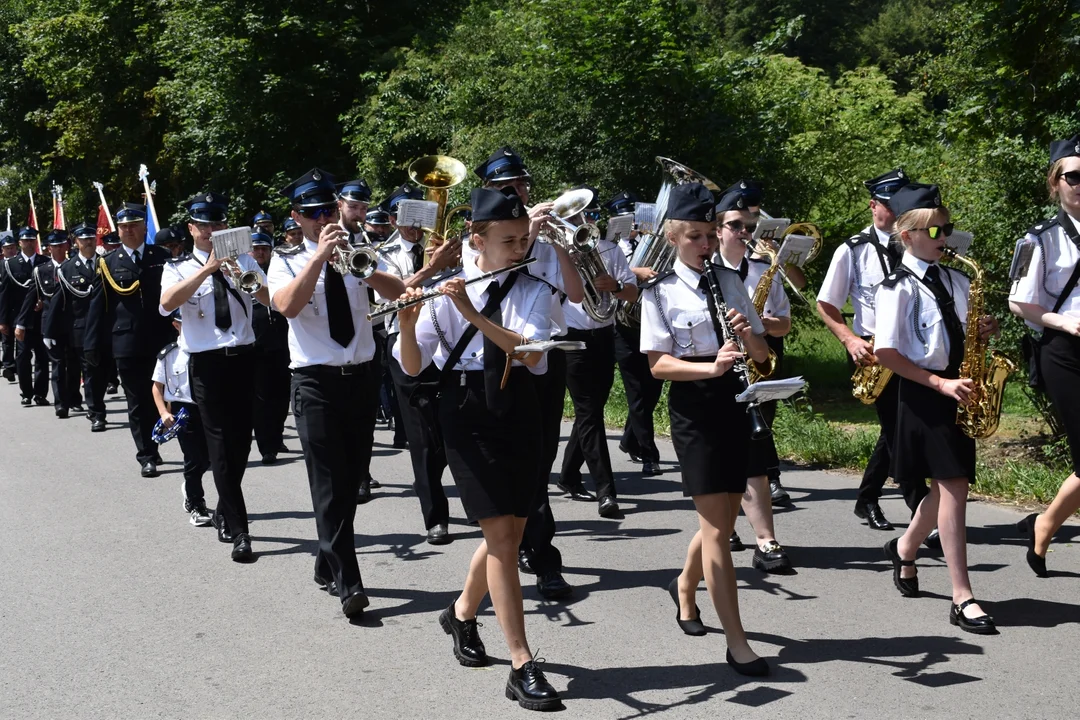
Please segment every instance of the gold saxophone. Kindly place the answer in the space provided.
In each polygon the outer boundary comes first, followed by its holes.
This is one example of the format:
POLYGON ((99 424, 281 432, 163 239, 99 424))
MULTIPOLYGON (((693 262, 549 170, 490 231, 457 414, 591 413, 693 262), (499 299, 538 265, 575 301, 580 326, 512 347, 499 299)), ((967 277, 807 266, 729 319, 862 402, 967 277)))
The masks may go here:
POLYGON ((988 350, 987 343, 981 338, 978 326, 979 318, 984 315, 984 270, 974 261, 946 247, 942 257, 945 261, 954 260, 966 266, 972 272, 964 349, 964 355, 959 373, 960 377, 972 379, 974 386, 974 398, 971 404, 958 406, 956 422, 967 436, 977 440, 994 435, 998 427, 1002 410, 1003 393, 1008 376, 1018 368, 1015 362, 997 350, 988 350))
MULTIPOLYGON (((884 390, 893 375, 893 371, 875 362, 873 365, 857 367, 851 379, 853 384, 853 396, 865 404, 873 404, 884 390)), ((872 353, 874 340, 872 336, 870 342, 872 353)))
MULTIPOLYGON (((763 317, 765 307, 774 278, 779 269, 778 252, 766 243, 760 243, 752 248, 755 252, 767 256, 770 261, 770 267, 764 271, 755 288, 752 298, 752 303, 759 317, 763 317)), ((777 356, 770 347, 768 357, 764 363, 760 364, 753 362, 748 363, 748 379, 751 384, 772 377, 776 370, 777 356)))

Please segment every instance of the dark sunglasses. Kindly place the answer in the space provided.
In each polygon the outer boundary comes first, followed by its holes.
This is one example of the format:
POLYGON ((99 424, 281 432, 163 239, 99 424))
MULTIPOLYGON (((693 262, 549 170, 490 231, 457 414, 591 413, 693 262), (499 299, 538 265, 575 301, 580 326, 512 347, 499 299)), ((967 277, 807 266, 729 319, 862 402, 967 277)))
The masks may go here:
POLYGON ((309 208, 303 208, 299 209, 299 213, 304 217, 310 219, 318 219, 324 217, 330 218, 338 214, 338 207, 334 205, 309 208))
POLYGON ((917 230, 926 231, 931 239, 935 240, 942 236, 947 237, 952 235, 954 228, 954 223, 949 223, 942 226, 932 226, 924 228, 914 228, 917 230))
POLYGON ((600 219, 600 210, 585 210, 582 214, 587 221, 594 222, 600 219))
POLYGON ((1059 180, 1063 178, 1070 187, 1075 187, 1080 184, 1080 171, 1069 171, 1058 175, 1059 180))
POLYGON ((749 224, 745 224, 740 220, 733 220, 724 223, 724 226, 737 233, 744 230, 752 235, 756 230, 758 226, 758 223, 749 224))

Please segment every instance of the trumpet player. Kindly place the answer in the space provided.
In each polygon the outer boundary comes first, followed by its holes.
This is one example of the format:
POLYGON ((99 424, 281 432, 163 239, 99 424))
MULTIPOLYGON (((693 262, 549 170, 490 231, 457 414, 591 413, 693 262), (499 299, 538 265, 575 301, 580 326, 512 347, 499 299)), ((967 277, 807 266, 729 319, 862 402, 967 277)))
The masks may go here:
POLYGON ((188 229, 193 239, 193 251, 167 262, 162 274, 160 313, 167 317, 180 308, 182 318, 178 346, 190 356, 189 379, 193 400, 198 408, 215 486, 219 501, 212 518, 220 542, 232 545, 231 556, 235 562, 250 562, 253 558, 245 498, 241 487, 252 442, 254 396, 255 343, 253 298, 265 306, 270 304, 263 271, 248 253, 229 259, 215 257, 211 233, 225 229, 229 198, 215 191, 196 194, 183 203, 188 213, 188 229), (233 276, 235 269, 242 273, 255 273, 259 287, 254 293, 242 291, 233 276))
POLYGON ((341 226, 333 177, 316 167, 279 191, 292 205, 292 218, 301 228, 305 239, 296 246, 279 248, 271 260, 268 281, 273 306, 289 320, 289 349, 293 373, 291 390, 294 418, 305 459, 319 543, 313 576, 318 587, 339 598, 346 617, 357 617, 370 602, 364 589, 356 557, 353 526, 360 478, 356 468, 368 465, 374 438, 375 412, 372 358, 375 351, 370 322, 364 319, 369 309, 368 286, 385 296, 398 297, 405 289, 400 279, 376 270, 362 280, 334 260, 336 255, 349 248, 347 233, 341 226))

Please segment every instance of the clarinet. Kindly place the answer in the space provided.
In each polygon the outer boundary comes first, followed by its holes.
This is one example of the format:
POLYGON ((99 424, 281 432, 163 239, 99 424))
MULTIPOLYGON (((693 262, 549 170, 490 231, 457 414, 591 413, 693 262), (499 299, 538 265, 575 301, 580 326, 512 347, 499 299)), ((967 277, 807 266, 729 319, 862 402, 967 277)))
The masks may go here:
MULTIPOLYGON (((721 291, 720 284, 714 272, 714 264, 706 258, 703 264, 703 274, 707 279, 709 290, 717 309, 717 319, 722 332, 721 343, 735 342, 741 354, 731 369, 735 374, 740 394, 750 386, 746 351, 743 341, 735 332, 727 316, 728 310, 721 291)), ((756 401, 747 402, 747 408, 751 421, 751 438, 757 440, 769 437, 772 433, 761 412, 760 403, 756 401)))

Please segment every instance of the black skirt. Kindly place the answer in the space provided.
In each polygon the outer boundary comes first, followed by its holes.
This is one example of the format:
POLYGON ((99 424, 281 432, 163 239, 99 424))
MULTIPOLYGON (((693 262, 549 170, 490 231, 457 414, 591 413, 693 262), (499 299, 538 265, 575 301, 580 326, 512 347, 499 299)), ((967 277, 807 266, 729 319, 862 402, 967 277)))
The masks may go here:
MULTIPOLYGON (((720 493, 744 493, 747 485, 751 426, 746 404, 735 402, 739 389, 739 383, 733 372, 729 371, 720 377, 703 380, 671 382, 669 392, 669 415, 671 439, 680 464, 684 497, 720 493)), ((682 358, 692 362, 714 362, 714 358, 682 358)))
POLYGON ((472 521, 509 515, 525 518, 539 487, 540 479, 536 469, 540 456, 540 415, 532 375, 526 367, 514 367, 506 387, 500 392, 512 395, 507 413, 496 415, 487 408, 483 371, 451 372, 441 388, 438 410, 447 463, 459 492, 467 517, 472 521))
MULTIPOLYGON (((926 479, 944 480, 965 477, 971 483, 975 483, 975 440, 965 435, 956 423, 957 401, 919 383, 903 378, 899 379, 896 435, 892 451, 892 475, 898 484, 923 484, 926 479)), ((934 372, 941 377, 956 377, 955 373, 934 372)))
POLYGON ((1080 338, 1055 330, 1046 330, 1042 336, 1039 347, 1039 366, 1045 382, 1045 388, 1057 414, 1065 428, 1070 448, 1073 473, 1080 474, 1080 338))

